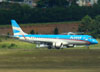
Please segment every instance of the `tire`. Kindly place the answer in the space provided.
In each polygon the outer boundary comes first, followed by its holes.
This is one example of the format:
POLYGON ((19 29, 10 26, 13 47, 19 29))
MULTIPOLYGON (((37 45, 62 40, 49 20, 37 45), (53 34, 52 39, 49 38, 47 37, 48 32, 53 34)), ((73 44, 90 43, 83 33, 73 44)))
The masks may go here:
POLYGON ((48 49, 52 49, 52 47, 50 46, 48 46, 48 49))
POLYGON ((61 47, 55 47, 56 49, 60 49, 62 47, 62 43, 60 46, 61 47))
POLYGON ((60 47, 56 47, 56 49, 60 49, 60 47))

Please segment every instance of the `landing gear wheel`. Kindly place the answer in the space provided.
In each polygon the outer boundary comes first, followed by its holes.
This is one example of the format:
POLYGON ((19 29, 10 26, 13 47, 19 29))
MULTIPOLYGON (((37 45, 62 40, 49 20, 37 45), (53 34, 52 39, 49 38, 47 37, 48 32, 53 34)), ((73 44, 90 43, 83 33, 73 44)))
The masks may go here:
POLYGON ((48 49, 51 49, 53 47, 49 46, 48 45, 48 49))
POLYGON ((56 47, 56 49, 60 49, 60 47, 56 47))
POLYGON ((63 45, 62 44, 58 47, 54 47, 57 49, 63 48, 62 47, 63 45))

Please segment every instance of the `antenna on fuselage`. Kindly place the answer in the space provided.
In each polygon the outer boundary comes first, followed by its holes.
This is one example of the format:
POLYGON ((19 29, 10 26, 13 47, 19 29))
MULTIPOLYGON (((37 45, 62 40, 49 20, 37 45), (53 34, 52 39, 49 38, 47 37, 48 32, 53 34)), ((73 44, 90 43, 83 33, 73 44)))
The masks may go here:
POLYGON ((68 32, 67 35, 84 35, 84 32, 68 32))

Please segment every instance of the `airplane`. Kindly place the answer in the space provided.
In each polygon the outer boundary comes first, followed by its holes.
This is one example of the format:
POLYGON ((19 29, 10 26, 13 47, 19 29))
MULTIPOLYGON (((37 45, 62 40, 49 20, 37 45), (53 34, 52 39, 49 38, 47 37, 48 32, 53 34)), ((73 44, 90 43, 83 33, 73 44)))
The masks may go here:
POLYGON ((70 47, 70 46, 74 47, 76 45, 89 45, 98 44, 98 41, 91 36, 89 35, 46 35, 32 34, 28 34, 22 31, 22 30, 15 20, 11 20, 12 27, 13 33, 13 37, 18 38, 20 40, 28 42, 34 43, 38 45, 40 44, 41 46, 41 44, 44 45, 45 48, 45 46, 49 48, 48 49, 56 48, 57 49, 63 48, 63 46, 70 47))

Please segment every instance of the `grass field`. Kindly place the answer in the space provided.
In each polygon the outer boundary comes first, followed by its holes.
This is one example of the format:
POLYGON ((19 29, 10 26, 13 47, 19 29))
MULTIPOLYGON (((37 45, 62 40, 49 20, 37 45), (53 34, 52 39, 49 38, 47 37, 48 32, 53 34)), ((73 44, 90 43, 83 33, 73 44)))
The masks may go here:
POLYGON ((11 49, 14 48, 18 48, 16 49, 25 48, 30 48, 28 49, 32 48, 35 48, 35 44, 28 43, 26 42, 20 41, 16 39, 9 38, 5 37, 1 37, 0 40, 0 48, 4 48, 2 49, 7 48, 11 49))
POLYGON ((2 69, 1 68, 0 72, 100 72, 100 69, 4 69, 6 70, 2 69))
POLYGON ((96 49, 97 50, 91 49, 92 50, 80 49, 70 49, 66 50, 68 49, 62 50, 48 50, 32 49, 0 49, 0 72, 41 72, 39 71, 44 72, 67 72, 65 71, 70 72, 99 72, 100 70, 100 50, 96 49))
MULTIPOLYGON (((28 43, 19 41, 14 39, 5 38, 1 38, 0 41, 0 72, 41 72, 39 71, 44 72, 100 72, 100 44, 91 46, 90 45, 90 49, 84 48, 86 47, 82 48, 72 48, 57 50, 55 49, 49 50, 46 48, 42 48, 44 49, 38 48, 40 49, 35 48, 35 45, 33 44, 28 43)), ((100 41, 99 38, 98 40, 100 41)))

